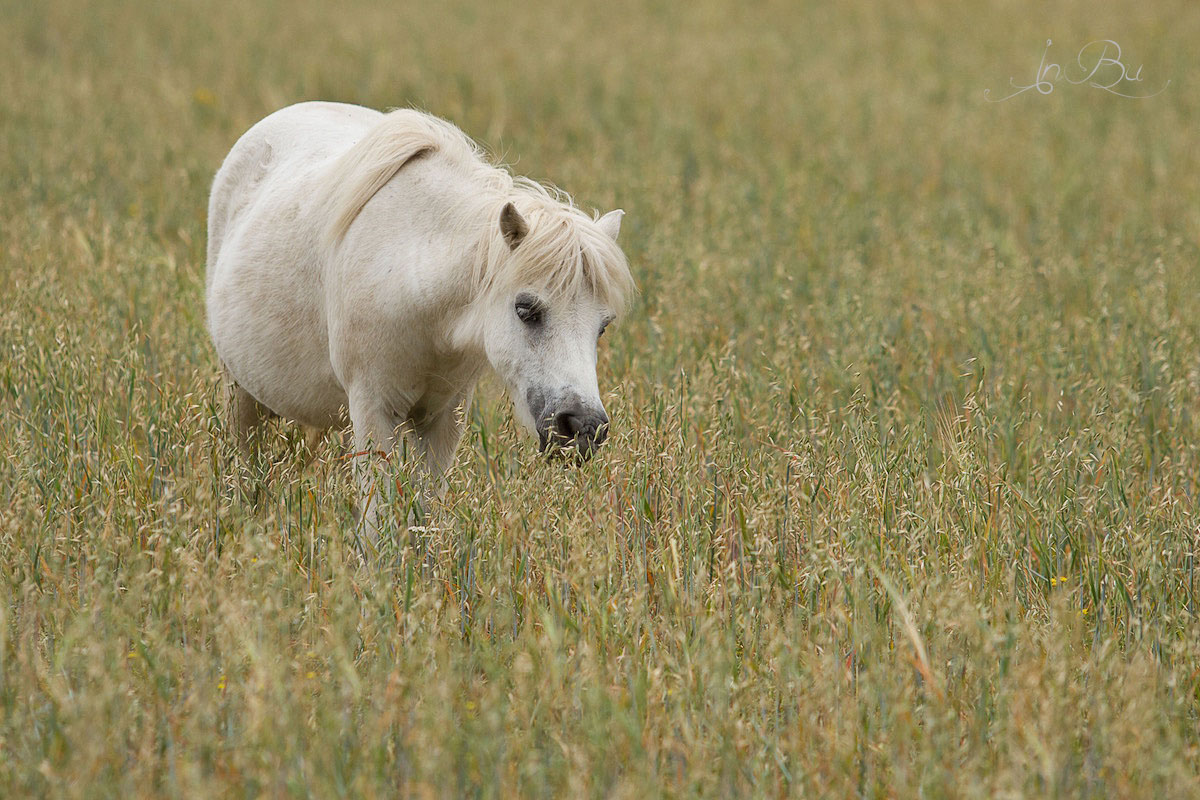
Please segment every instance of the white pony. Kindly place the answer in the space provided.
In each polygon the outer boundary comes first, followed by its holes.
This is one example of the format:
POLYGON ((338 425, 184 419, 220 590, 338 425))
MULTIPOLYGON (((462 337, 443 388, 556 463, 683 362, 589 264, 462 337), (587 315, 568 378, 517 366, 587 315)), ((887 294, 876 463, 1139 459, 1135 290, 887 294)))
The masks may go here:
MULTIPOLYGON (((392 453, 406 436, 435 482, 451 464, 475 386, 485 369, 492 368, 506 386, 520 422, 549 450, 568 449, 585 459, 606 439, 609 420, 600 397, 595 370, 597 338, 625 305, 634 285, 617 237, 623 212, 618 209, 593 220, 557 193, 488 163, 472 140, 445 120, 412 110, 380 112, 352 105, 311 102, 284 108, 254 125, 235 145, 216 175, 209 203, 206 287, 208 328, 227 377, 230 423, 243 444, 266 415, 277 414, 319 431, 350 422, 356 451, 392 453)), ((368 478, 366 514, 375 519, 368 478)))

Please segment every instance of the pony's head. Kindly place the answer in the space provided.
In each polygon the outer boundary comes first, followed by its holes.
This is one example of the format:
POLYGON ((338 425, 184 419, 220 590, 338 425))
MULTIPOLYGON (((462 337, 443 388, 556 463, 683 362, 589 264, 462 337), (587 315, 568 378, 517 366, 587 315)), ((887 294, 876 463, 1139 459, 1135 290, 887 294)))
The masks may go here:
POLYGON ((600 396, 596 373, 598 341, 605 329, 623 310, 634 285, 624 256, 616 241, 624 211, 613 211, 595 220, 552 197, 520 193, 495 213, 492 233, 486 237, 480 275, 482 286, 470 311, 475 332, 491 366, 506 385, 520 423, 537 438, 544 453, 573 453, 578 461, 589 458, 608 436, 609 419, 600 396))

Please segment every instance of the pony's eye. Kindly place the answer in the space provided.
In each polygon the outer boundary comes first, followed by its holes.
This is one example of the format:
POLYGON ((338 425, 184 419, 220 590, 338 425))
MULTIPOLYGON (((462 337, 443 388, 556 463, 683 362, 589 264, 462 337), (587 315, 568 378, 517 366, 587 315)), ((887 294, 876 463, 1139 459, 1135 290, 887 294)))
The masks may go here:
POLYGON ((600 330, 598 334, 598 339, 603 336, 607 328, 612 321, 611 319, 606 319, 602 324, 600 330))
POLYGON ((543 308, 535 301, 522 298, 518 300, 515 306, 515 310, 519 319, 527 325, 532 326, 540 325, 543 320, 544 314, 543 308))

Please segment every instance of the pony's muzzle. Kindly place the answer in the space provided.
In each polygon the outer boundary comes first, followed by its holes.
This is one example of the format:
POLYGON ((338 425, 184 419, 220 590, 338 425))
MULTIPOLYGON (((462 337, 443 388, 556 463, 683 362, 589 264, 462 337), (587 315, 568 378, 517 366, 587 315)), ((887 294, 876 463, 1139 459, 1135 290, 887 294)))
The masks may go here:
POLYGON ((589 459, 608 437, 609 418, 602 408, 598 409, 589 408, 577 400, 568 403, 543 419, 543 424, 539 426, 539 437, 542 451, 557 455, 568 455, 573 453, 580 462, 589 459))

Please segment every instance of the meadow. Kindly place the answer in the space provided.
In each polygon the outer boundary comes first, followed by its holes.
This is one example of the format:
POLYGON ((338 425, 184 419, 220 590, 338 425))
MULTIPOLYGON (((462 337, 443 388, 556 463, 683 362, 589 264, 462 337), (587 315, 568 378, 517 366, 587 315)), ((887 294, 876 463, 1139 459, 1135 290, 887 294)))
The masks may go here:
POLYGON ((1200 97, 1194 90, 1200 10, 1188 2, 823 4, 812 2, 479 3, 0 0, 0 651, 0 795, 7 797, 1180 797, 1200 795, 1200 624, 1196 608, 1200 473, 1200 97), (406 467, 396 464, 390 540, 379 560, 363 565, 353 549, 353 480, 332 436, 308 459, 299 431, 277 424, 260 454, 242 458, 222 424, 218 366, 203 324, 205 208, 211 176, 241 132, 274 109, 307 98, 422 108, 452 120, 519 172, 564 187, 582 207, 627 210, 622 236, 641 294, 600 345, 600 382, 614 426, 607 446, 582 470, 545 462, 519 432, 496 382, 483 383, 447 491, 419 531, 405 529, 406 467), (1089 40, 1118 40, 1143 100, 1067 83, 989 103, 1034 78, 1041 55, 1066 65, 1089 40))

